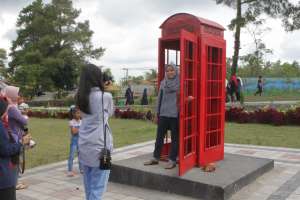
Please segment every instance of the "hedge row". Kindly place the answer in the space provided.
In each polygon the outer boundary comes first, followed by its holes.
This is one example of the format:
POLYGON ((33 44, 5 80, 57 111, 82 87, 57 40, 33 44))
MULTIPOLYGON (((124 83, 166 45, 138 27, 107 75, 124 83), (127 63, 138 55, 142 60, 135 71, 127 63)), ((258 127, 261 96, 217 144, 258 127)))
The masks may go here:
MULTIPOLYGON (((270 124, 278 126, 281 125, 300 125, 300 107, 294 109, 290 109, 286 111, 281 111, 271 108, 260 109, 253 111, 248 111, 243 108, 231 108, 227 110, 225 115, 226 121, 230 122, 245 123, 253 123, 270 124)), ((155 114, 149 110, 148 112, 144 112, 136 111, 128 109, 124 110, 116 109, 115 112, 115 118, 127 119, 150 120, 154 119, 155 114)), ((46 118, 51 118, 66 119, 69 117, 69 113, 65 111, 29 111, 28 114, 29 117, 46 118)))

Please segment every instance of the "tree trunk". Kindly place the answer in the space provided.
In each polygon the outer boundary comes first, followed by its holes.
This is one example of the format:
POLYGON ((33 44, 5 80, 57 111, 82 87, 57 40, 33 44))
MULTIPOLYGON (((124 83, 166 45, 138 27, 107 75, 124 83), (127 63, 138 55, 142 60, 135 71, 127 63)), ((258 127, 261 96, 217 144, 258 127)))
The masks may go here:
POLYGON ((240 40, 241 24, 242 13, 241 6, 241 0, 237 0, 237 8, 236 25, 235 39, 234 44, 234 54, 232 59, 231 74, 231 75, 235 75, 237 71, 239 55, 240 44, 240 40))

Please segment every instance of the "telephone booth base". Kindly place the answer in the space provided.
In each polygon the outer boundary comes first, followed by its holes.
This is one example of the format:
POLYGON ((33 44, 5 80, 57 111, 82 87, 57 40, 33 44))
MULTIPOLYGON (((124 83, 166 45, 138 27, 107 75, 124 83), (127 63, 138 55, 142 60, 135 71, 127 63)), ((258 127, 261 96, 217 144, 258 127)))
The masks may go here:
POLYGON ((132 185, 144 188, 157 190, 159 191, 172 193, 188 197, 192 197, 197 199, 210 200, 224 200, 229 198, 243 187, 256 180, 260 176, 274 168, 274 161, 272 160, 225 153, 225 158, 217 164, 218 170, 212 173, 203 172, 203 170, 199 168, 194 168, 190 170, 182 176, 178 176, 178 169, 177 167, 171 170, 165 170, 164 167, 166 163, 161 161, 159 165, 149 166, 144 166, 143 162, 153 155, 151 154, 146 154, 125 160, 117 161, 113 163, 113 165, 110 177, 110 181, 128 185, 132 185))

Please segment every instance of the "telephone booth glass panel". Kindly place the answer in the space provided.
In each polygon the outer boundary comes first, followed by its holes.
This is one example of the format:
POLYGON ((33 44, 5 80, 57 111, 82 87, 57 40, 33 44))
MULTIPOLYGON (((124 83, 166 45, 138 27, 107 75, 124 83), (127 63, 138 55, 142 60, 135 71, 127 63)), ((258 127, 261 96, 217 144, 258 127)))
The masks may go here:
POLYGON ((206 106, 207 110, 206 117, 206 131, 205 135, 206 139, 205 144, 205 149, 208 150, 217 147, 221 145, 221 131, 222 101, 222 96, 223 98, 222 91, 223 84, 222 75, 222 49, 214 47, 207 46, 207 73, 206 78, 207 76, 206 83, 206 106))

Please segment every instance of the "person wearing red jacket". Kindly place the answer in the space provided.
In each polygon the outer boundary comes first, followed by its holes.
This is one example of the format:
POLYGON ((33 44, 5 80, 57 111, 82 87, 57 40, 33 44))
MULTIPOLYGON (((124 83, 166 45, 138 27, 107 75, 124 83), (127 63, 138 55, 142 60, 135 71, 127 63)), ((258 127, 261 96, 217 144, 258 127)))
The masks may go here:
POLYGON ((235 74, 233 74, 230 79, 230 93, 231 101, 234 102, 235 102, 236 98, 235 100, 234 96, 235 94, 237 98, 238 88, 238 83, 237 78, 235 74))

